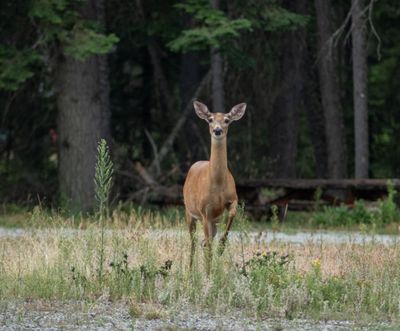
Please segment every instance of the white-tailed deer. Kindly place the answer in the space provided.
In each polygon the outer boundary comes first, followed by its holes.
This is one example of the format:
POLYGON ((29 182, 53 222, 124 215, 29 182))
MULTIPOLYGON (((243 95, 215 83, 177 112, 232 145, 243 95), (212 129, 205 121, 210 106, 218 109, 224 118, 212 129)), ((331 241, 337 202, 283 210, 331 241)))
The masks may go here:
POLYGON ((228 211, 228 218, 225 231, 220 240, 220 253, 222 254, 228 234, 237 211, 238 199, 234 179, 228 168, 227 161, 227 136, 229 124, 240 119, 244 115, 246 107, 244 102, 233 107, 229 113, 212 113, 208 110, 207 106, 194 100, 194 107, 197 115, 209 123, 209 130, 211 137, 211 153, 209 161, 198 161, 191 166, 187 175, 183 189, 186 217, 191 238, 190 267, 192 267, 195 250, 195 242, 196 220, 200 220, 203 226, 204 235, 203 246, 206 250, 206 269, 208 274, 210 271, 212 256, 212 241, 216 234, 216 224, 226 208, 228 211))

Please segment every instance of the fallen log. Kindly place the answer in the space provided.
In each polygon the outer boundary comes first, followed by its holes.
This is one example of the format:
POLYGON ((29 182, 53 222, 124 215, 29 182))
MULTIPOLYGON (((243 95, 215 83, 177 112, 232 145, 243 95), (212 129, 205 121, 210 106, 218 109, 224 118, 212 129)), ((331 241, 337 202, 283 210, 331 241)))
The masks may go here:
POLYGON ((396 190, 400 190, 400 179, 260 179, 258 180, 243 180, 237 183, 238 186, 255 188, 258 187, 278 188, 293 189, 318 189, 316 188, 325 189, 361 189, 367 190, 372 189, 386 190, 390 181, 396 190))
MULTIPOLYGON (((363 199, 369 201, 374 201, 386 197, 389 180, 397 191, 400 191, 400 179, 343 179, 339 180, 321 179, 264 179, 262 180, 255 180, 239 181, 236 186, 240 201, 244 203, 248 211, 257 214, 269 212, 271 206, 276 205, 282 209, 297 210, 309 210, 316 206, 345 204, 352 208, 356 199, 363 199), (263 189, 271 189, 274 193, 269 199, 263 195, 263 189)), ((182 185, 176 185, 169 187, 158 185, 144 169, 144 168, 136 164, 136 170, 140 175, 145 183, 146 189, 131 195, 131 199, 140 203, 144 201, 160 205, 179 205, 183 204, 182 185)))

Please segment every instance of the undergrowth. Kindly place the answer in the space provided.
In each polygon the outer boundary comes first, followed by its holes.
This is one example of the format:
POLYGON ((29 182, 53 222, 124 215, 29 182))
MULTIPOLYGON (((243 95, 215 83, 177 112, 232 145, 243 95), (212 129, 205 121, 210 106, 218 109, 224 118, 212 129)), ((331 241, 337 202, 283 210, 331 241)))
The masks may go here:
POLYGON ((351 209, 345 205, 342 205, 337 207, 325 206, 320 210, 313 213, 311 217, 313 223, 318 226, 334 227, 345 226, 351 227, 355 225, 363 225, 372 226, 373 229, 380 229, 392 223, 400 223, 400 211, 396 203, 397 193, 393 185, 389 182, 387 187, 388 193, 386 198, 378 201, 376 205, 372 206, 368 206, 365 201, 361 200, 355 201, 354 205, 351 209))

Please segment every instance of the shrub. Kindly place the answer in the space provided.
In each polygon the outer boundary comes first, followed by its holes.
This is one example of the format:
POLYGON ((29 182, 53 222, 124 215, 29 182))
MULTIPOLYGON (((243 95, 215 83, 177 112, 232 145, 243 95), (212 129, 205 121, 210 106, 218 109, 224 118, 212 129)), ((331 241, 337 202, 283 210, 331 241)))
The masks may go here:
POLYGON ((337 207, 329 207, 325 206, 321 211, 316 211, 312 217, 312 222, 317 225, 326 227, 349 226, 362 224, 371 225, 377 227, 381 227, 386 224, 396 222, 400 220, 400 212, 395 201, 397 194, 392 182, 388 182, 388 194, 386 198, 379 201, 377 209, 368 208, 363 200, 356 201, 353 208, 349 208, 345 205, 341 205, 337 207))

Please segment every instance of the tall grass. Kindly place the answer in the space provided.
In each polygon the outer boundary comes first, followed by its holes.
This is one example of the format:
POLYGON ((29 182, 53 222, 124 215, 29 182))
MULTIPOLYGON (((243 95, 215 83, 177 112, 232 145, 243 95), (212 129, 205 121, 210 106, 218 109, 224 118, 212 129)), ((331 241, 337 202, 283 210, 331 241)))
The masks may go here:
MULTIPOLYGON (((295 246, 277 242, 270 244, 267 248, 263 243, 251 242, 244 231, 241 239, 230 239, 223 255, 214 254, 211 276, 206 277, 203 255, 198 246, 192 273, 188 268, 190 244, 189 236, 185 227, 178 226, 172 231, 154 230, 133 215, 129 226, 123 229, 109 229, 104 232, 105 239, 102 244, 99 227, 94 224, 83 230, 59 227, 38 230, 17 238, 0 238, 0 298, 7 300, 18 298, 25 299, 39 298, 92 300, 101 296, 116 300, 129 300, 132 305, 143 302, 151 303, 172 309, 188 305, 220 313, 240 310, 249 316, 266 317, 276 316, 290 318, 305 317, 358 319, 362 318, 400 320, 400 246, 397 242, 389 246, 374 243, 357 245, 351 242, 339 245, 312 242, 295 246), (98 263, 101 252, 100 245, 104 245, 104 266, 101 283, 98 280, 98 263)), ((239 220, 237 227, 242 227, 239 220)))
MULTIPOLYGON (((130 208, 119 204, 111 214, 107 207, 109 187, 98 185, 103 194, 99 199, 99 223, 69 217, 65 218, 57 213, 35 208, 31 216, 31 222, 38 225, 25 235, 17 237, 0 237, 0 301, 18 299, 95 300, 100 297, 116 300, 125 300, 130 303, 132 315, 142 314, 137 306, 144 302, 175 311, 187 305, 220 313, 240 310, 244 314, 260 318, 269 317, 299 318, 373 320, 382 319, 400 322, 400 243, 395 242, 391 245, 372 243, 356 244, 350 240, 345 244, 327 244, 320 242, 308 242, 302 246, 276 242, 267 245, 248 236, 249 222, 241 207, 233 226, 239 233, 235 240, 231 235, 223 255, 214 254, 211 276, 206 276, 202 248, 198 245, 192 272, 188 271, 190 240, 179 209, 172 208, 162 213, 141 208, 130 208), (84 226, 75 226, 83 222, 84 226)), ((389 192, 388 198, 380 202, 377 209, 371 211, 360 201, 351 212, 346 208, 324 211, 333 213, 324 217, 332 222, 336 222, 336 217, 351 217, 354 222, 385 224, 398 220, 398 209, 394 203, 396 191, 389 192)), ((109 178, 105 183, 112 183, 109 178)))

